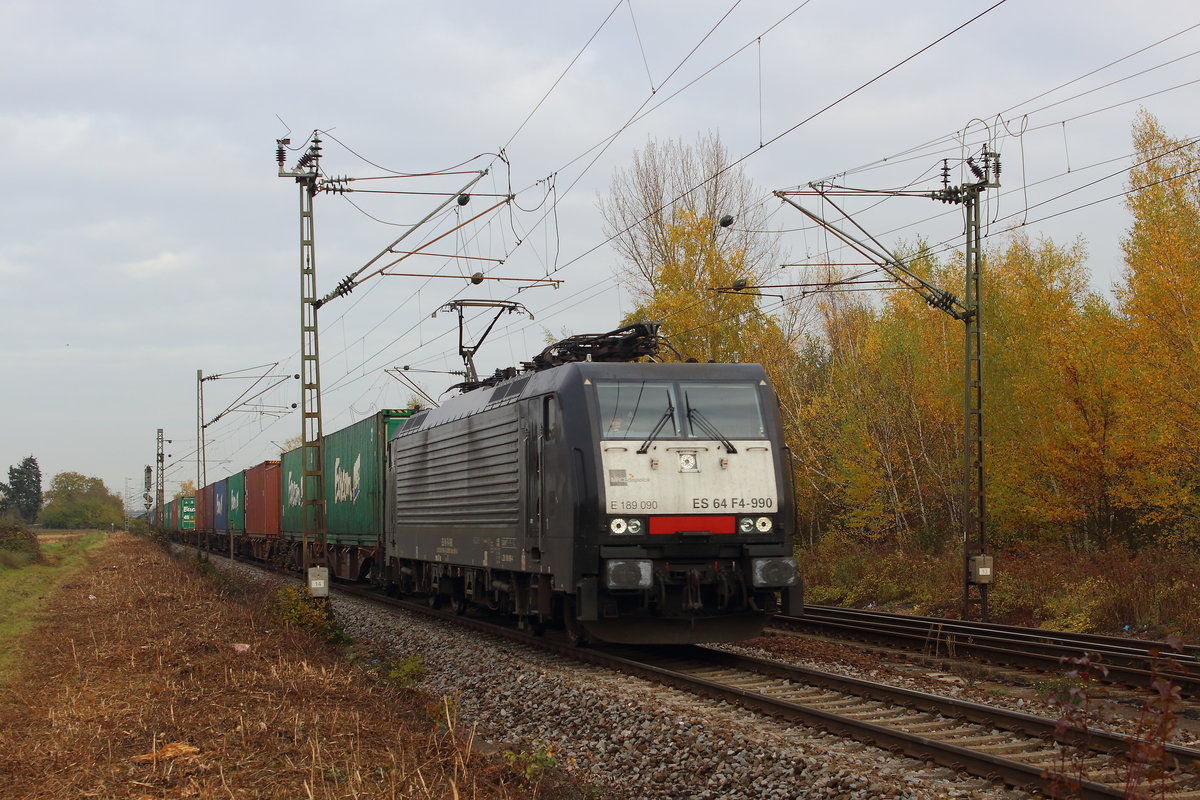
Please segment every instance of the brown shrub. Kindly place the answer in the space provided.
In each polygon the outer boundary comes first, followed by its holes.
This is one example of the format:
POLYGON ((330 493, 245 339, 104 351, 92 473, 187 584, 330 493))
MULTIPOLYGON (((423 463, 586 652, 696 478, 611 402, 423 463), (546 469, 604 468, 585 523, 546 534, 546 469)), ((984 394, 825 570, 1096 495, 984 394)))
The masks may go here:
MULTIPOLYGON (((1200 637, 1200 558, 1193 552, 1148 547, 1135 552, 1120 546, 1101 551, 1076 551, 1044 544, 1036 549, 1014 549, 995 553, 996 581, 988 592, 992 620, 1078 631, 1112 631, 1200 637)), ((952 547, 935 554, 909 544, 858 541, 846 535, 831 534, 816 548, 798 552, 808 600, 815 604, 896 606, 922 613, 957 616, 962 600, 962 552, 952 547)))
POLYGON ((1063 548, 1007 553, 997 555, 997 583, 993 593, 995 613, 1007 619, 1062 629, 1088 631, 1096 630, 1162 634, 1179 633, 1192 636, 1200 635, 1200 560, 1193 554, 1148 547, 1136 552, 1122 546, 1100 551, 1069 551, 1063 548))

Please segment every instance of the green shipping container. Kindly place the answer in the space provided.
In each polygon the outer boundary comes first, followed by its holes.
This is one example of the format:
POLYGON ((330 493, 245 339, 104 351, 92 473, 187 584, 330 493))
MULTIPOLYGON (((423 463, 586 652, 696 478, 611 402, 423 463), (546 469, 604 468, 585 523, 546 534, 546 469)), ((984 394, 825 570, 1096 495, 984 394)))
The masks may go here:
POLYGON ((242 471, 228 477, 228 501, 229 505, 228 520, 229 531, 239 535, 245 533, 245 472, 242 471))
POLYGON ((407 410, 383 410, 346 428, 325 436, 324 442, 327 539, 332 543, 341 544, 374 545, 381 536, 383 531, 385 492, 383 482, 388 441, 397 428, 412 414, 407 410))
POLYGON ((169 531, 167 532, 176 530, 175 521, 175 505, 176 501, 173 499, 165 502, 163 518, 164 522, 164 530, 169 531))
POLYGON ((303 534, 302 490, 301 483, 303 479, 302 458, 303 448, 298 448, 282 454, 280 474, 281 488, 280 494, 281 506, 280 526, 282 535, 286 538, 299 539, 303 534))
POLYGON ((184 497, 179 499, 179 530, 195 530, 196 525, 195 510, 195 497, 184 497))

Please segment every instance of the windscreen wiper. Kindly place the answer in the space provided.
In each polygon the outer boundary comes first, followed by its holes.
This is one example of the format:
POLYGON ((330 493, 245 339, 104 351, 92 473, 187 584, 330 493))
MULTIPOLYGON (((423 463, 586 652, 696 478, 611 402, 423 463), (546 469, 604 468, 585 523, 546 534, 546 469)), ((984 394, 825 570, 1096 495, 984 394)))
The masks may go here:
POLYGON ((673 417, 674 411, 673 405, 669 403, 667 408, 645 441, 636 452, 638 454, 643 454, 647 453, 650 446, 667 422, 673 417))
POLYGON ((709 437, 717 440, 724 446, 728 453, 736 453, 737 450, 729 439, 724 436, 698 409, 692 407, 685 391, 685 403, 687 407, 687 416, 689 423, 694 423, 709 437))

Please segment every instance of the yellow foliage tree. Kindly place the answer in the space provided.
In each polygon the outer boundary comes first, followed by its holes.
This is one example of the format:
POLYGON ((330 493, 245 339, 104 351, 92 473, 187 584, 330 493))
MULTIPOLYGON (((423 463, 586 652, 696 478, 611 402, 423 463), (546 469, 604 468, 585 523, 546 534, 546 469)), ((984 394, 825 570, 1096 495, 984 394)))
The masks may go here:
POLYGON ((1123 243, 1126 265, 1121 284, 1117 287, 1118 309, 1125 320, 1125 410, 1136 436, 1139 465, 1124 501, 1137 509, 1145 530, 1178 542, 1200 540, 1200 426, 1196 422, 1200 417, 1200 176, 1200 145, 1171 138, 1154 117, 1143 111, 1134 124, 1135 165, 1130 174, 1127 205, 1133 216, 1132 228, 1123 243))
POLYGON ((692 210, 682 209, 675 213, 675 219, 664 226, 664 259, 658 264, 653 288, 642 294, 642 299, 625 318, 625 323, 641 320, 662 321, 662 331, 680 358, 722 362, 757 360, 761 347, 770 333, 778 340, 778 325, 770 318, 759 313, 754 294, 713 289, 730 287, 741 278, 754 285, 762 279, 746 261, 742 250, 722 248, 717 240, 719 228, 717 221, 700 216, 692 210))
POLYGON ((1014 235, 989 258, 985 317, 988 321, 986 401, 990 463, 989 509, 1007 542, 1030 541, 1042 537, 1061 538, 1072 546, 1101 544, 1129 531, 1129 515, 1118 499, 1129 468, 1115 382, 1122 364, 1110 344, 1118 334, 1118 321, 1103 298, 1091 289, 1083 244, 1061 247, 1049 240, 1032 241, 1025 235, 1014 235))
MULTIPOLYGON (((888 295, 880 307, 842 295, 831 295, 822 302, 824 338, 830 351, 827 381, 819 405, 837 420, 829 456, 840 498, 836 524, 871 538, 934 543, 949 538, 961 516, 957 469, 961 418, 955 366, 961 363, 960 329, 950 320, 933 311, 913 292, 899 290, 888 295)), ((905 262, 936 285, 946 284, 950 272, 920 248, 905 262)))
MULTIPOLYGON (((608 233, 621 260, 617 274, 630 295, 633 309, 625 321, 651 320, 663 323, 662 331, 682 357, 705 361, 756 360, 764 345, 761 334, 772 328, 772 321, 759 314, 753 295, 713 292, 715 288, 730 288, 740 279, 751 285, 760 284, 778 268, 773 239, 761 232, 766 227, 760 192, 738 167, 733 167, 718 136, 711 134, 699 137, 693 146, 673 139, 662 143, 652 140, 634 154, 630 168, 616 171, 608 196, 598 202, 608 233)), ((771 353, 783 348, 776 336, 771 353)))

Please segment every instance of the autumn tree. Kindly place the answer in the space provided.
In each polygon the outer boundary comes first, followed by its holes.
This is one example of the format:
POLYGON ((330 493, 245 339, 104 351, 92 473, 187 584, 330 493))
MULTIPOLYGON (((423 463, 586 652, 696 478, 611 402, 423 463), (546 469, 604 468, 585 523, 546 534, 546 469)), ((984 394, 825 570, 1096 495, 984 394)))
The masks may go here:
MULTIPOLYGON (((914 293, 899 289, 873 301, 860 294, 823 293, 820 297, 820 341, 825 357, 807 359, 821 367, 805 377, 809 395, 798 413, 805 417, 799 436, 805 476, 830 515, 826 524, 861 538, 935 545, 950 538, 962 516, 957 465, 960 448, 961 392, 956 390, 961 372, 961 327, 933 311, 914 293)), ((918 246, 904 258, 909 267, 937 285, 945 285, 954 272, 918 246)), ((832 271, 823 278, 835 283, 841 276, 832 271)))
POLYGON ((608 196, 599 202, 607 233, 621 259, 618 277, 629 293, 634 308, 626 317, 626 323, 643 319, 663 322, 663 332, 682 357, 719 361, 745 360, 767 338, 781 339, 777 323, 759 313, 754 295, 712 291, 733 286, 740 280, 751 286, 761 283, 774 271, 777 259, 773 240, 764 234, 765 213, 757 202, 763 195, 738 167, 732 167, 727 152, 715 134, 708 134, 691 146, 672 139, 663 144, 652 140, 639 152, 635 152, 631 167, 616 172, 608 196))
MULTIPOLYGON (((1119 358, 1104 346, 1113 339, 1115 318, 1102 298, 1089 289, 1083 246, 1063 247, 1017 235, 987 252, 984 259, 985 432, 988 506, 993 534, 1009 544, 1028 536, 1062 538, 1074 544, 1100 543, 1127 530, 1128 516, 1118 497, 1129 468, 1115 407, 1114 374, 1119 358)), ((823 525, 866 539, 916 544, 933 550, 959 540, 962 525, 963 323, 930 309, 918 294, 899 288, 873 301, 860 295, 822 294, 820 351, 807 360, 818 367, 805 374, 806 394, 798 410, 797 444, 804 461, 800 489, 810 507, 824 509, 823 525)), ((907 266, 934 285, 953 289, 963 281, 962 254, 940 261, 919 244, 902 249, 907 266)))
POLYGON ((0 483, 0 513, 12 511, 19 515, 24 522, 29 523, 35 522, 41 509, 43 499, 40 468, 36 459, 31 454, 16 466, 9 466, 8 483, 0 483))
POLYGON ((1200 145, 1171 138, 1154 117, 1143 111, 1134 123, 1135 165, 1130 172, 1127 206, 1134 217, 1123 247, 1126 261, 1122 281, 1117 288, 1118 309, 1126 320, 1125 356, 1128 360, 1126 411, 1137 434, 1140 464, 1126 500, 1137 508, 1146 531, 1161 531, 1173 540, 1200 540, 1200 431, 1200 303, 1200 153, 1200 145))
POLYGON ((988 505, 1002 539, 1010 543, 1060 541, 1072 547, 1097 546, 1129 535, 1132 515, 1121 499, 1130 470, 1125 421, 1120 410, 1119 374, 1126 368, 1111 342, 1120 338, 1119 322, 1106 300, 1092 288, 1081 241, 1064 248, 1047 239, 1036 240, 1017 233, 989 254, 984 312, 987 323, 986 397, 989 468, 988 505))
MULTIPOLYGON (((1085 247, 1012 233, 986 251, 983 266, 984 397, 989 535, 994 543, 1016 547, 1054 543, 1081 550, 1156 542, 1179 545, 1200 543, 1200 369, 1200 144, 1173 139, 1144 112, 1134 125, 1135 159, 1127 202, 1133 218, 1124 247, 1126 266, 1114 303, 1092 288, 1085 247)), ((618 172, 601 210, 621 261, 620 277, 632 300, 634 318, 658 319, 682 353, 701 359, 763 361, 782 399, 782 415, 794 462, 801 536, 812 543, 829 531, 843 532, 854 542, 913 543, 935 549, 956 542, 962 523, 963 324, 931 310, 916 294, 902 289, 880 296, 821 294, 809 305, 784 303, 794 316, 765 316, 755 296, 711 289, 769 282, 776 262, 763 222, 745 214, 760 193, 729 163, 715 136, 690 145, 649 142, 626 171, 618 172), (726 229, 720 218, 735 211, 743 216, 726 229)), ((962 253, 937 260, 919 244, 904 253, 905 262, 933 284, 958 293, 963 281, 962 253)))
POLYGON ((41 515, 42 524, 47 527, 69 529, 92 528, 103 528, 123 522, 123 504, 121 496, 110 492, 101 479, 82 475, 76 472, 65 472, 54 475, 46 494, 46 504, 41 515))
POLYGON ((178 489, 172 497, 177 500, 181 498, 195 497, 195 482, 189 479, 181 482, 178 489))

